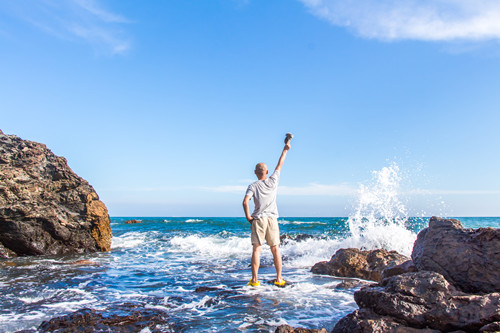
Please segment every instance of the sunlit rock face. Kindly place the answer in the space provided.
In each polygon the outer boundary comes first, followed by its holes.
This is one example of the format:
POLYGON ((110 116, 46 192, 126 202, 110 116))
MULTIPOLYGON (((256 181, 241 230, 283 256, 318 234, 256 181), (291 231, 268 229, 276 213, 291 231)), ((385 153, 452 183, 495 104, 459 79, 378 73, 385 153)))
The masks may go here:
POLYGON ((0 257, 11 257, 15 256, 93 252, 110 250, 112 233, 107 209, 91 185, 72 171, 64 157, 55 156, 44 144, 25 140, 13 135, 5 135, 0 130, 0 257))

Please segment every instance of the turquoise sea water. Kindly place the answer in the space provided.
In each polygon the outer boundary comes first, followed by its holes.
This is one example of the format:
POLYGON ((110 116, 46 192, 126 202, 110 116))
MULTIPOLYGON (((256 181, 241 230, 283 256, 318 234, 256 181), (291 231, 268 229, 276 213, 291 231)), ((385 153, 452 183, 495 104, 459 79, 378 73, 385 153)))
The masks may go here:
MULTIPOLYGON (((310 274, 311 265, 319 261, 329 259, 337 249, 344 247, 374 248, 380 245, 403 252, 410 251, 417 232, 427 225, 428 218, 410 218, 403 221, 375 221, 370 228, 357 228, 355 233, 347 218, 279 218, 281 233, 289 236, 281 246, 283 256, 284 276, 292 285, 282 289, 266 284, 257 289, 245 286, 251 275, 249 266, 251 251, 249 223, 242 218, 181 218, 161 217, 155 218, 139 217, 141 224, 124 224, 129 217, 115 217, 110 220, 114 235, 111 252, 66 256, 48 256, 0 260, 0 332, 13 332, 17 330, 36 328, 42 321, 84 308, 111 309, 117 304, 130 303, 143 307, 164 309, 169 313, 170 319, 183 332, 273 332, 277 326, 284 323, 312 328, 326 327, 329 331, 339 319, 357 308, 353 298, 354 289, 335 289, 341 279, 310 274), (195 292, 196 287, 215 287, 219 289, 209 292, 195 292), (300 233, 314 236, 301 240, 293 240, 300 233), (83 259, 90 261, 83 265, 68 264, 83 259)), ((500 217, 459 218, 465 227, 500 227, 500 217)), ((264 245, 260 273, 260 281, 274 279, 274 269, 269 248, 264 245)))

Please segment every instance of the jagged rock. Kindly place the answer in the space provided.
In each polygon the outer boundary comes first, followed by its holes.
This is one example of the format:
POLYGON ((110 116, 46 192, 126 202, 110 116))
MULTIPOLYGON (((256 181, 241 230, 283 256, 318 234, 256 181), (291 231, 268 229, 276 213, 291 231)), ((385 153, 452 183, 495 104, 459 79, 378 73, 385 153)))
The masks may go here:
POLYGON ((429 227, 420 232, 412 253, 414 267, 411 261, 385 269, 383 273, 383 279, 379 284, 367 286, 355 292, 354 297, 360 309, 339 320, 332 332, 338 333, 393 332, 495 332, 500 328, 500 291, 495 287, 499 272, 498 229, 491 228, 474 230, 462 228, 458 220, 445 220, 434 217, 430 221, 429 227), (481 294, 471 294, 463 291, 477 290, 481 294), (483 276, 478 272, 482 264, 483 276), (466 275, 467 269, 472 271, 466 275))
POLYGON ((388 316, 381 316, 368 309, 359 309, 342 318, 335 326, 331 332, 332 333, 441 333, 441 331, 424 328, 421 329, 409 327, 397 321, 393 318, 388 316))
POLYGON ((91 309, 82 309, 67 315, 54 318, 48 321, 44 321, 38 328, 38 332, 109 332, 138 332, 148 327, 149 332, 174 332, 173 328, 169 324, 165 312, 155 309, 149 309, 139 308, 132 306, 122 306, 119 308, 106 311, 99 311, 91 309))
POLYGON ((488 293, 500 291, 500 229, 490 228, 464 229, 459 220, 431 217, 429 227, 424 229, 419 233, 412 252, 412 258, 418 270, 428 270, 440 273, 449 281, 466 292, 479 293, 488 293))
POLYGON ((356 303, 362 308, 368 308, 379 315, 393 317, 409 326, 417 328, 429 327, 433 329, 449 332, 455 330, 476 331, 488 323, 500 320, 500 293, 494 293, 482 295, 472 295, 466 294, 454 287, 439 273, 427 271, 421 271, 394 276, 383 280, 378 287, 369 287, 363 288, 354 294, 356 303))
POLYGON ((327 330, 323 328, 321 329, 313 329, 299 328, 295 328, 288 325, 280 325, 275 331, 275 333, 327 333, 327 330))
POLYGON ((375 281, 380 281, 382 271, 387 267, 399 264, 409 260, 406 256, 402 255, 395 251, 388 251, 381 249, 364 251, 354 248, 340 249, 332 256, 330 261, 325 261, 317 263, 311 269, 312 273, 330 275, 340 277, 352 277, 375 281))
POLYGON ((68 166, 65 158, 54 155, 44 144, 23 140, 16 136, 0 134, 0 256, 56 254, 89 252, 110 250, 112 233, 107 209, 89 183, 75 174, 68 166))
POLYGON ((398 265, 390 266, 386 268, 382 271, 382 279, 389 277, 406 273, 410 272, 414 272, 418 271, 412 260, 408 260, 408 261, 402 263, 398 265))

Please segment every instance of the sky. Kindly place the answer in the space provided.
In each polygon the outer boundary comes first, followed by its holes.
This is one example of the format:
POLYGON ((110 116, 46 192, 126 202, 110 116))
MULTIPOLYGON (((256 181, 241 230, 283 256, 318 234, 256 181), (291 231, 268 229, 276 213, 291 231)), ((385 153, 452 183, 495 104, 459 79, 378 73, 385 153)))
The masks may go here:
POLYGON ((282 172, 277 200, 281 216, 350 216, 356 208, 361 189, 371 188, 383 168, 398 169, 397 194, 411 215, 470 216, 500 216, 500 130, 500 4, 495 0, 387 0, 273 0, 149 1, 113 0, 1 0, 0 5, 0 128, 3 132, 46 144, 55 154, 66 157, 71 168, 93 186, 113 216, 244 216, 241 204, 247 185, 255 180, 254 165, 264 161, 272 170, 277 163, 287 131, 295 135, 282 172))

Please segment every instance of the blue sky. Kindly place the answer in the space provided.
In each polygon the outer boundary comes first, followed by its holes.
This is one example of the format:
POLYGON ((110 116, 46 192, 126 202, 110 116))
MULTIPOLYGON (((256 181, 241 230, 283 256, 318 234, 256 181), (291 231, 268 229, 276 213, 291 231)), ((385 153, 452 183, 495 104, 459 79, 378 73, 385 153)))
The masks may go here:
POLYGON ((411 215, 500 216, 500 130, 500 43, 500 5, 495 1, 389 1, 303 0, 275 1, 233 0, 193 1, 3 0, 0 4, 0 130, 46 144, 54 153, 67 157, 70 167, 93 185, 113 216, 242 216, 241 202, 247 185, 254 179, 253 168, 258 161, 275 166, 287 131, 296 134, 283 170, 278 204, 282 216, 346 216, 352 213, 360 185, 372 183, 373 172, 396 163, 401 174, 400 195, 411 215))

